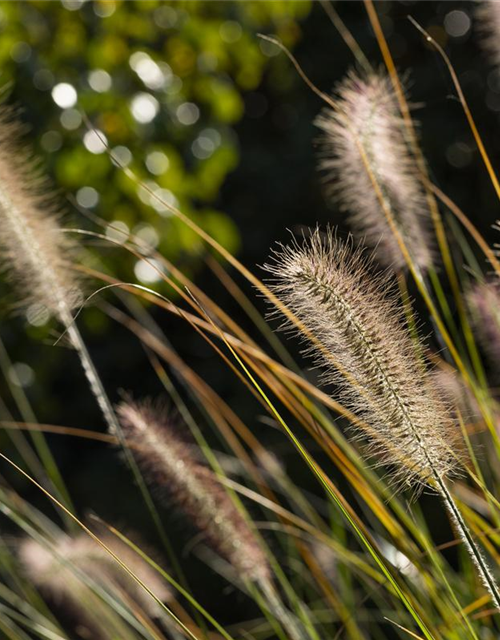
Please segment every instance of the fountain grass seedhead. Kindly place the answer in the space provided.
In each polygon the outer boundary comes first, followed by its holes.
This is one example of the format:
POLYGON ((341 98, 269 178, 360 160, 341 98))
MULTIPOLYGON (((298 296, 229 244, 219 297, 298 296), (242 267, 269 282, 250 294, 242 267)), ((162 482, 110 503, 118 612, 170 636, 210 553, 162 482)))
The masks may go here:
POLYGON ((393 481, 404 486, 432 485, 435 478, 445 478, 456 473, 459 467, 457 456, 460 433, 444 403, 436 392, 432 381, 409 335, 402 310, 391 291, 391 284, 386 276, 374 276, 370 271, 370 262, 362 251, 353 247, 352 242, 342 242, 329 230, 323 235, 317 229, 308 240, 280 247, 274 254, 274 261, 265 267, 273 276, 271 287, 279 298, 303 324, 308 332, 306 350, 324 370, 324 382, 335 385, 344 404, 364 422, 365 428, 354 428, 355 435, 369 438, 369 456, 377 456, 381 463, 393 466, 393 481))
POLYGON ((478 31, 481 37, 481 44, 488 55, 491 61, 498 71, 500 70, 500 5, 497 0, 482 0, 478 2, 474 13, 478 31))
POLYGON ((19 143, 21 128, 14 119, 11 111, 4 106, 0 112, 0 222, 2 230, 0 237, 0 253, 4 270, 17 286, 23 301, 41 303, 54 315, 67 318, 70 311, 81 301, 80 282, 70 266, 76 246, 61 229, 59 222, 61 216, 47 183, 42 177, 34 159, 19 143))
POLYGON ((402 117, 390 78, 384 72, 360 74, 352 71, 335 89, 333 96, 337 109, 326 106, 314 122, 322 131, 320 151, 320 168, 324 175, 327 196, 339 204, 340 208, 347 213, 355 234, 376 250, 376 256, 380 263, 398 269, 406 268, 406 263, 397 240, 389 225, 385 208, 389 211, 406 244, 412 258, 422 272, 432 265, 432 239, 429 229, 429 216, 424 191, 420 181, 416 164, 408 146, 402 117), (374 188, 374 180, 380 192, 374 188))
POLYGON ((213 548, 230 563, 242 579, 267 582, 270 574, 267 559, 256 536, 211 469, 199 462, 193 455, 193 447, 181 439, 171 417, 166 410, 149 401, 138 402, 126 401, 118 406, 117 411, 127 441, 134 446, 134 455, 146 478, 157 487, 168 492, 172 500, 206 538, 213 548))
POLYGON ((500 290, 496 280, 491 280, 479 283, 471 287, 467 294, 467 303, 471 317, 474 330, 480 344, 497 374, 500 370, 499 364, 500 356, 500 290))
MULTIPOLYGON (((123 592, 151 616, 158 616, 161 612, 161 607, 130 575, 126 573, 109 553, 86 534, 71 536, 63 534, 51 545, 45 545, 35 539, 27 538, 19 543, 19 556, 27 574, 34 583, 45 591, 55 600, 69 600, 75 604, 79 602, 81 595, 92 583, 102 588, 123 592)), ((129 546, 110 533, 103 533, 99 538, 163 603, 172 600, 172 594, 170 588, 157 572, 129 546)))

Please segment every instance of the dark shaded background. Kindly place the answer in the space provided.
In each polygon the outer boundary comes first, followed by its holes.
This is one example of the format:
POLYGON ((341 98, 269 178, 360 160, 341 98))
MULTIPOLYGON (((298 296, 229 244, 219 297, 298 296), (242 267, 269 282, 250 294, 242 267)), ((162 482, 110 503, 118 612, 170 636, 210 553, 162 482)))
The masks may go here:
MULTIPOLYGON (((288 238, 287 228, 295 232, 318 223, 338 225, 342 234, 349 232, 339 212, 324 201, 313 148, 318 134, 312 122, 323 104, 303 83, 283 54, 262 59, 255 86, 243 87, 232 81, 231 68, 220 73, 241 97, 242 113, 223 125, 229 147, 236 151, 234 169, 228 167, 219 189, 209 195, 182 187, 182 202, 204 224, 203 211, 215 210, 232 220, 230 245, 239 247, 237 257, 253 271, 265 262, 274 241, 288 238)), ((422 144, 433 178, 463 209, 491 244, 497 240, 491 228, 498 215, 498 203, 477 151, 444 64, 407 19, 408 13, 433 34, 450 55, 495 167, 499 159, 500 78, 479 46, 473 19, 476 2, 398 2, 375 2, 399 70, 409 72, 409 90, 415 118, 419 121, 422 144), (473 21, 464 36, 454 37, 446 32, 445 19, 452 11, 461 11, 473 21)), ((104 167, 102 156, 79 156, 84 128, 68 134, 58 125, 59 111, 48 91, 34 88, 32 72, 41 58, 48 69, 53 61, 57 81, 79 78, 90 65, 85 56, 106 27, 94 11, 96 3, 88 2, 71 16, 85 24, 87 38, 66 69, 56 54, 58 41, 48 29, 45 39, 37 39, 26 25, 42 16, 50 24, 57 24, 66 8, 58 3, 23 3, 14 11, 6 2, 0 3, 4 24, 14 39, 17 27, 25 41, 35 38, 29 58, 13 63, 10 49, 4 52, 8 101, 22 106, 22 119, 32 127, 29 136, 62 193, 74 196, 92 161, 104 167), (59 148, 50 150, 40 142, 48 130, 59 132, 63 139, 59 148), (57 157, 63 154, 81 170, 71 179, 59 168, 57 157)), ((171 38, 188 36, 190 19, 202 30, 211 20, 243 20, 245 37, 257 47, 257 30, 280 34, 288 41, 309 79, 326 92, 354 65, 351 54, 318 2, 302 3, 300 13, 293 3, 281 3, 286 19, 263 19, 257 24, 242 16, 236 3, 141 3, 118 4, 116 12, 148 12, 168 5, 184 11, 183 29, 169 28, 145 38, 160 60, 171 38)), ((24 389, 40 422, 104 430, 102 419, 85 382, 75 355, 63 347, 52 347, 55 326, 30 328, 22 316, 14 318, 3 311, 0 335, 13 362, 29 364, 35 377, 24 389)), ((93 510, 109 520, 136 529, 154 543, 155 539, 136 489, 118 453, 104 445, 60 436, 47 436, 79 512, 93 510)), ((183 359, 217 390, 266 444, 282 457, 290 472, 310 491, 317 491, 283 436, 263 420, 260 408, 205 343, 183 321, 154 310, 152 314, 183 359)), ((118 389, 131 390, 137 397, 162 395, 162 388, 137 340, 97 308, 85 311, 78 321, 111 399, 118 400, 118 389)), ((177 229, 166 228, 159 247, 195 276, 195 281, 254 336, 254 329, 233 300, 204 265, 204 251, 190 251, 191 236, 180 252, 175 248, 177 229)), ((155 219, 127 191, 114 169, 101 168, 91 175, 102 198, 95 212, 109 221, 117 219, 116 210, 154 223, 155 219)), ((158 119, 157 130, 136 128, 124 118, 125 134, 109 133, 110 142, 121 143, 120 135, 128 139, 137 159, 143 152, 142 145, 157 139, 166 145, 171 142, 184 160, 185 174, 198 171, 189 158, 190 138, 158 119)), ((335 7, 370 60, 381 65, 381 57, 362 2, 336 2, 335 7)), ((102 248, 91 249, 104 258, 104 267, 124 279, 133 278, 130 261, 121 251, 102 248)), ((84 107, 99 126, 104 112, 115 110, 134 88, 123 81, 120 95, 105 103, 87 98, 84 107)), ((239 614, 216 610, 219 602, 201 589, 205 574, 192 554, 187 562, 202 601, 227 620, 239 614)), ((37 491, 20 478, 0 469, 25 497, 50 513, 51 509, 37 491)), ((176 549, 182 550, 187 540, 185 523, 163 510, 176 549)), ((0 387, 5 404, 16 419, 20 417, 3 378, 0 387)), ((191 76, 217 73, 193 69, 184 76, 188 86, 191 76)), ((73 221, 90 229, 88 221, 73 210, 73 221)), ((215 119, 208 106, 201 100, 202 118, 215 119)), ((261 311, 264 304, 236 277, 261 311)), ((6 308, 15 299, 7 288, 2 288, 6 308)), ((142 41, 137 33, 127 41, 137 48, 142 41)), ((447 531, 436 529, 436 540, 446 539, 447 531)), ((221 448, 216 436, 205 432, 216 448, 221 448)), ((8 448, 8 437, 2 433, 2 446, 8 448)), ((111 293, 104 299, 118 303, 111 293)), ((297 355, 296 344, 289 347, 297 355)))

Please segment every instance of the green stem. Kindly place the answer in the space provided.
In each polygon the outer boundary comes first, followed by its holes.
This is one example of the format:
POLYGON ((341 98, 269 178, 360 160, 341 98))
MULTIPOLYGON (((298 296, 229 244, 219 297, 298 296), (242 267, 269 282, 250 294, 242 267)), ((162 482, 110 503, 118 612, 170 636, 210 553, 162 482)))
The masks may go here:
POLYGON ((476 567, 484 585, 491 595, 496 606, 500 611, 500 595, 497 583, 488 564, 473 538, 471 533, 451 494, 445 484, 442 478, 436 476, 436 481, 439 492, 450 514, 452 519, 464 541, 466 547, 476 567))

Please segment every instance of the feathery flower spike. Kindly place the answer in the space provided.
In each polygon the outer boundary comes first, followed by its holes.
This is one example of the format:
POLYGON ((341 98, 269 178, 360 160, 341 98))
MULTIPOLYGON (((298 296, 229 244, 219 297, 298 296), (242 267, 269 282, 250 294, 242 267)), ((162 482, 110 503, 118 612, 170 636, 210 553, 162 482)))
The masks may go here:
POLYGON ((158 487, 168 489, 172 499, 204 535, 217 552, 229 562, 244 579, 265 582, 269 581, 269 569, 266 557, 256 537, 211 470, 194 459, 189 446, 176 435, 168 418, 150 402, 125 402, 118 406, 117 412, 128 443, 136 445, 134 453, 140 467, 147 478, 158 487))
MULTIPOLYGON (((151 616, 159 616, 163 612, 156 601, 134 580, 123 570, 107 551, 84 533, 73 537, 62 534, 55 542, 53 551, 48 547, 31 538, 24 539, 19 545, 19 556, 30 579, 57 600, 67 598, 78 606, 82 589, 86 589, 86 585, 79 574, 86 577, 102 588, 111 587, 118 593, 123 592, 151 616)), ((113 535, 106 533, 101 536, 103 543, 117 555, 120 559, 162 602, 169 602, 172 598, 171 591, 156 571, 152 568, 129 547, 113 535)))
POLYGON ((323 240, 317 229, 308 242, 283 247, 275 253, 274 263, 265 267, 275 278, 273 290, 303 324, 313 345, 308 349, 315 356, 317 364, 325 367, 325 380, 336 384, 344 404, 365 422, 365 432, 371 443, 370 454, 377 454, 383 463, 393 465, 397 470, 394 477, 401 486, 429 486, 439 493, 478 571, 496 606, 500 609, 500 591, 489 566, 473 538, 446 484, 446 480, 460 471, 460 432, 447 408, 434 388, 432 377, 426 372, 406 329, 402 309, 393 298, 381 293, 389 287, 386 279, 370 277, 367 261, 359 250, 341 242, 329 230, 323 240))
POLYGON ((475 17, 477 21, 478 29, 482 37, 482 44, 484 49, 497 69, 500 69, 500 3, 496 0, 483 0, 477 3, 477 8, 475 12, 475 17))
POLYGON ((395 465, 395 479, 406 484, 427 484, 435 475, 444 478, 456 471, 457 464, 450 441, 456 430, 445 407, 436 394, 415 352, 414 346, 406 330, 402 311, 391 296, 383 296, 381 292, 390 287, 387 279, 370 277, 369 263, 360 250, 351 251, 351 243, 342 243, 329 230, 324 239, 317 229, 303 245, 285 246, 275 253, 273 264, 265 267, 275 278, 273 288, 276 294, 304 324, 318 341, 306 350, 314 354, 317 365, 325 365, 324 382, 337 385, 343 402, 370 427, 371 452, 378 454, 383 462, 395 465))
POLYGON ((59 225, 59 215, 48 193, 48 188, 28 154, 19 148, 18 141, 21 127, 11 120, 9 111, 4 108, 0 113, 0 219, 2 230, 0 237, 0 251, 6 272, 22 289, 26 301, 41 303, 54 315, 65 323, 71 320, 71 311, 81 298, 79 282, 69 267, 75 246, 62 231, 59 225))
POLYGON ((479 341, 491 364, 498 370, 498 363, 500 359, 500 292, 498 285, 495 281, 488 281, 474 285, 468 293, 467 298, 468 305, 472 318, 473 327, 477 335, 479 341))
POLYGON ((65 327, 70 341, 77 353, 91 390, 99 405, 110 431, 119 435, 119 425, 102 383, 72 316, 72 312, 82 299, 79 284, 70 267, 71 256, 76 246, 63 232, 58 223, 58 215, 48 193, 48 189, 28 154, 20 149, 16 141, 21 129, 10 117, 10 111, 5 108, 0 112, 0 253, 4 268, 14 281, 22 285, 26 299, 43 304, 60 320, 65 327))
POLYGON ((389 211, 415 263, 424 272, 432 263, 428 210, 422 185, 419 180, 416 166, 405 139, 404 122, 400 114, 396 97, 389 77, 382 72, 359 75, 352 71, 335 90, 337 109, 325 107, 314 123, 323 131, 320 159, 320 167, 324 172, 327 196, 339 202, 341 209, 349 214, 349 219, 355 233, 376 249, 377 259, 386 266, 399 269, 407 265, 396 238, 389 225, 384 207, 389 211), (380 192, 374 189, 374 180, 380 192))

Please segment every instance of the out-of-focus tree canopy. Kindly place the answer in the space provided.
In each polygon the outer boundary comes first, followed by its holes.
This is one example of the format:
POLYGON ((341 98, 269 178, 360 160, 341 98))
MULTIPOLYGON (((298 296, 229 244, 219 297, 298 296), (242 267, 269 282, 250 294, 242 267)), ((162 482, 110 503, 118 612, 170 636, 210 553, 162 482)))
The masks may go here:
MULTIPOLYGON (((160 252, 189 276, 202 272, 203 249, 199 239, 112 162, 99 138, 86 125, 83 114, 107 142, 114 155, 154 192, 178 207, 231 251, 239 251, 241 227, 222 192, 243 158, 239 142, 244 121, 256 124, 266 113, 272 96, 286 98, 298 77, 294 69, 275 46, 258 38, 260 32, 277 36, 292 50, 301 38, 301 30, 312 6, 309 0, 261 2, 217 2, 141 0, 109 1, 83 0, 0 2, 0 85, 3 102, 19 109, 15 117, 27 125, 24 140, 40 159, 41 172, 50 177, 63 208, 68 212, 64 225, 99 231, 116 240, 124 240, 129 232, 160 252), (96 225, 96 219, 103 220, 103 229, 96 225)), ((2 398, 8 398, 10 385, 22 384, 39 420, 69 423, 73 418, 89 422, 95 419, 95 410, 86 393, 80 393, 81 371, 66 349, 52 348, 59 331, 47 314, 27 312, 16 318, 9 313, 17 303, 16 293, 2 280, 2 337, 13 365, 2 370, 2 398)), ((113 400, 119 387, 135 388, 137 380, 145 380, 143 354, 129 335, 117 337, 117 326, 98 305, 90 305, 78 320, 113 400), (116 381, 116 367, 126 375, 116 381)), ((138 282, 164 293, 167 287, 147 262, 105 242, 78 235, 77 240, 88 250, 82 261, 121 280, 138 282)), ((3 418, 18 417, 16 406, 8 401, 0 409, 3 418)), ((261 228, 255 204, 248 199, 247 209, 255 213, 255 229, 261 228)), ((103 283, 90 280, 89 294, 103 283)), ((260 171, 262 152, 252 166, 260 171)), ((63 447, 59 453, 63 458, 70 450, 63 447)), ((106 295, 94 299, 98 304, 106 295)))
MULTIPOLYGON (((232 127, 243 117, 244 108, 257 111, 261 108, 256 90, 266 72, 273 73, 278 91, 293 72, 285 59, 276 55, 277 47, 256 37, 257 32, 272 32, 291 48, 300 36, 299 20, 309 13, 310 2, 224 2, 96 1, 66 0, 59 2, 1 2, 0 7, 0 61, 4 87, 10 87, 8 101, 22 105, 24 120, 30 122, 32 144, 47 160, 46 166, 60 191, 74 197, 77 205, 92 211, 125 232, 131 231, 175 261, 181 259, 189 268, 200 248, 196 236, 170 216, 166 208, 117 169, 104 151, 102 141, 85 126, 80 113, 84 112, 122 163, 130 167, 139 178, 164 199, 177 205, 230 250, 238 249, 238 229, 219 207, 218 196, 222 183, 239 162, 238 140, 232 127)), ((136 263, 136 277, 146 283, 153 281, 156 274, 144 264, 136 263)), ((128 277, 119 264, 111 264, 115 276, 128 277)))

